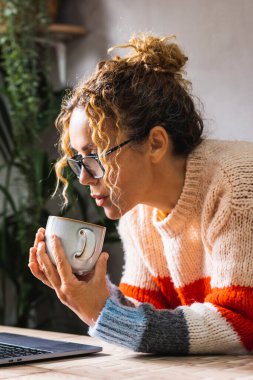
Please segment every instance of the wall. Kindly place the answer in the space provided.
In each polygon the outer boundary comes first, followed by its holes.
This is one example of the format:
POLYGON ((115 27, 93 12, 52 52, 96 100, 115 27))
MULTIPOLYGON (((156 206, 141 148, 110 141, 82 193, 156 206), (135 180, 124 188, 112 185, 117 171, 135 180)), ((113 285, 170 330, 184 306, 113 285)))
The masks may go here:
POLYGON ((190 59, 187 68, 188 78, 192 80, 194 93, 201 98, 204 106, 204 114, 210 137, 215 137, 223 139, 243 139, 253 141, 253 128, 252 124, 253 114, 252 102, 253 96, 253 78, 252 74, 253 60, 253 0, 101 0, 65 0, 62 4, 60 19, 65 22, 75 23, 85 26, 89 32, 86 37, 68 42, 68 64, 67 77, 68 84, 72 85, 84 76, 88 76, 95 66, 97 61, 107 57, 107 50, 110 46, 127 41, 134 32, 147 31, 160 35, 176 34, 177 39, 190 59))

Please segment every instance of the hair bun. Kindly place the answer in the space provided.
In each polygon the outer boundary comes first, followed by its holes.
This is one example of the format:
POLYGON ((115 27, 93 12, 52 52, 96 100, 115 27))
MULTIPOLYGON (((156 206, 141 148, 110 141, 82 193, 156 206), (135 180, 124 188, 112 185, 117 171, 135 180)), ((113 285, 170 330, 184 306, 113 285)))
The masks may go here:
POLYGON ((108 50, 108 53, 115 48, 132 48, 133 52, 128 56, 124 59, 128 62, 137 63, 143 63, 147 68, 162 72, 167 72, 173 74, 180 73, 188 59, 183 53, 177 44, 173 42, 176 36, 172 35, 161 38, 145 34, 144 33, 134 36, 130 39, 128 44, 116 46, 108 50))

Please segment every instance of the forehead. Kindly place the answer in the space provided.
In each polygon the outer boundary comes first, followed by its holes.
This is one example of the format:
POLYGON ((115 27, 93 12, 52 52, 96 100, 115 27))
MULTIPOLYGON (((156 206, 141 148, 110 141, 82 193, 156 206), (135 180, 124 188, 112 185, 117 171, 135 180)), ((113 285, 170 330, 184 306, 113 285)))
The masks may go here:
POLYGON ((92 134, 91 129, 89 125, 88 119, 84 108, 75 108, 72 112, 70 119, 69 126, 69 130, 70 144, 75 150, 80 151, 81 151, 83 147, 89 144, 92 144, 92 134))

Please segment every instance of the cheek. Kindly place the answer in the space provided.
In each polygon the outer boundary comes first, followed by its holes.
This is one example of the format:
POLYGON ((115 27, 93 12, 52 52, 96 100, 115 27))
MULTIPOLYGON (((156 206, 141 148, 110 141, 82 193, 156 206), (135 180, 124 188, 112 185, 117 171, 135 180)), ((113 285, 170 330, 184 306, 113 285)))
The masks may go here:
POLYGON ((143 189, 145 188, 144 179, 143 177, 140 177, 140 173, 136 172, 132 165, 130 163, 125 171, 122 167, 116 175, 115 171, 112 176, 112 180, 113 185, 112 190, 112 199, 122 207, 127 209, 129 206, 133 206, 132 203, 137 203, 141 201, 142 197, 143 189))
POLYGON ((111 200, 117 204, 119 203, 124 207, 125 202, 130 204, 135 203, 142 202, 144 193, 148 187, 150 182, 149 174, 150 170, 142 155, 129 152, 125 152, 118 158, 117 163, 114 161, 110 162, 110 168, 109 172, 106 177, 106 181, 110 184, 111 194, 111 200))
POLYGON ((110 184, 113 191, 119 190, 123 191, 129 182, 129 181, 131 177, 132 170, 128 167, 126 169, 125 165, 121 165, 117 166, 116 164, 112 164, 109 171, 107 176, 106 177, 106 182, 107 180, 110 184))
POLYGON ((112 205, 116 206, 117 205, 121 207, 125 200, 131 196, 132 190, 129 185, 130 185, 130 183, 129 172, 127 172, 121 168, 117 168, 113 165, 111 169, 105 179, 105 182, 108 183, 108 187, 110 188, 110 196, 112 203, 111 207, 112 205))

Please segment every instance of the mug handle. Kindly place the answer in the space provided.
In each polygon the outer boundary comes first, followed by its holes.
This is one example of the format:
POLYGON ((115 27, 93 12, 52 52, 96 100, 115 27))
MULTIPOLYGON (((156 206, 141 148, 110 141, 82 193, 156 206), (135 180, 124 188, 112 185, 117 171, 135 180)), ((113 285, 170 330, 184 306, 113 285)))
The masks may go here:
POLYGON ((79 230, 80 242, 81 243, 80 248, 78 246, 78 251, 76 251, 73 255, 75 259, 79 259, 80 258, 84 255, 86 260, 90 258, 93 254, 95 249, 96 243, 96 241, 95 236, 93 232, 87 229, 82 228, 79 230))

